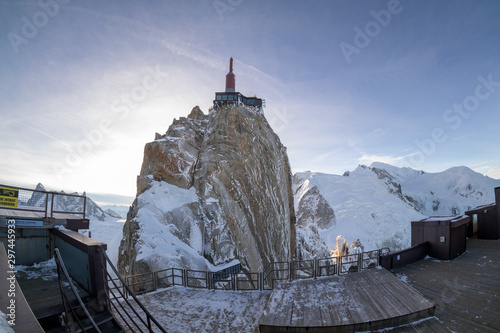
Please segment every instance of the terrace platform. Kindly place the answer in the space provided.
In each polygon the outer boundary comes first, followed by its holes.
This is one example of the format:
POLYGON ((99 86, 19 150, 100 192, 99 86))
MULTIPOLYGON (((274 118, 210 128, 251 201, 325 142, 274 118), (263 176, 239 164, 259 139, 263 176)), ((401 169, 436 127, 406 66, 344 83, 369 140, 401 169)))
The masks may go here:
POLYGON ((435 316, 453 332, 500 332, 500 240, 468 239, 467 244, 467 251, 459 257, 450 261, 437 260, 430 258, 422 260, 395 270, 394 273, 427 298, 436 304, 435 316))
POLYGON ((385 269, 371 269, 357 273, 314 280, 295 281, 291 283, 282 283, 276 286, 270 296, 263 314, 260 320, 260 332, 350 332, 378 330, 410 324, 434 315, 435 305, 385 269))

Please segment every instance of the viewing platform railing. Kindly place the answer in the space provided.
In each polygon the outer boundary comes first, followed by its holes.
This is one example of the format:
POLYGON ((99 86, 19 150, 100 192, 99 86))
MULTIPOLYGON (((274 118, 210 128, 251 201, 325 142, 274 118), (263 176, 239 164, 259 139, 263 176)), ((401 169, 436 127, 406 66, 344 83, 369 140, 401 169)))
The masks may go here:
POLYGON ((388 248, 336 257, 319 258, 306 260, 298 260, 278 262, 273 262, 266 267, 263 272, 252 272, 224 273, 223 278, 219 272, 204 271, 176 268, 168 268, 163 270, 128 276, 123 279, 109 279, 108 284, 112 282, 114 288, 122 289, 123 294, 127 295, 128 290, 132 290, 136 295, 174 286, 213 290, 252 291, 273 290, 277 282, 292 281, 302 279, 314 279, 331 276, 347 274, 377 267, 381 264, 381 257, 386 256, 391 252, 388 248))
POLYGON ((8 185, 0 184, 0 210, 4 209, 31 212, 38 212, 43 213, 43 218, 57 218, 57 213, 75 215, 84 219, 86 218, 86 195, 68 194, 61 192, 55 192, 17 187, 8 185))

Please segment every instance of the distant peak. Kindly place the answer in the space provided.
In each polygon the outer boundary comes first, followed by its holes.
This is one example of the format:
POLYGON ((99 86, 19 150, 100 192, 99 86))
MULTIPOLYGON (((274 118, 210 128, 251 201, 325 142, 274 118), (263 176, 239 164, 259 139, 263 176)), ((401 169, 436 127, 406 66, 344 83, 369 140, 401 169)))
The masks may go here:
POLYGON ((477 173, 468 167, 466 166, 456 166, 454 167, 448 168, 448 169, 444 171, 456 171, 462 173, 477 173))
POLYGON ((39 183, 38 183, 36 187, 36 190, 41 191, 46 191, 46 189, 43 184, 39 183))
POLYGON ((201 120, 205 118, 205 114, 203 112, 199 107, 200 106, 195 106, 192 110, 191 112, 187 117, 194 120, 201 120))

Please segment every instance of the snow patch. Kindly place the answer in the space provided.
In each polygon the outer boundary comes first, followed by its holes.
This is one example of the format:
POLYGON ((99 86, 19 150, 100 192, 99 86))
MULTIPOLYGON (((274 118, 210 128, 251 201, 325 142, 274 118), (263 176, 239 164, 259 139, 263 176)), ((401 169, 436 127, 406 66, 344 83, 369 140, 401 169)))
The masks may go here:
POLYGON ((8 320, 7 315, 0 310, 0 332, 5 333, 15 333, 15 332, 8 322, 8 320))

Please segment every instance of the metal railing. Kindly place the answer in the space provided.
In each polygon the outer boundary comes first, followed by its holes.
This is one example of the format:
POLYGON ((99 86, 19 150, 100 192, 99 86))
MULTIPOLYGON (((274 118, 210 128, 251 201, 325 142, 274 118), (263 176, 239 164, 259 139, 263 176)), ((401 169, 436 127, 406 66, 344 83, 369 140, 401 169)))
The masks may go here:
POLYGON ((54 214, 61 213, 70 214, 79 216, 81 215, 84 220, 86 217, 86 195, 68 194, 61 192, 52 192, 40 190, 23 188, 0 184, 0 188, 6 189, 10 189, 15 199, 12 204, 8 206, 0 204, 0 208, 22 211, 39 212, 44 212, 44 218, 55 218, 54 214))
POLYGON ((337 274, 338 270, 338 258, 336 257, 327 257, 325 258, 320 258, 316 259, 316 273, 317 277, 328 276, 332 276, 337 274))
MULTIPOLYGON (((222 273, 217 272, 172 268, 165 269, 158 271, 128 276, 123 280, 127 281, 127 286, 137 294, 154 291, 160 288, 167 288, 176 285, 186 287, 201 289, 244 291, 272 290, 278 282, 302 279, 313 279, 356 272, 373 268, 379 265, 381 256, 386 255, 391 251, 387 248, 348 255, 338 257, 330 257, 305 260, 299 260, 276 262, 272 262, 261 272, 241 272, 237 273, 227 272, 222 273)), ((124 289, 124 285, 118 288, 124 289)))
POLYGON ((209 272, 205 271, 191 270, 186 270, 186 285, 187 287, 203 289, 210 289, 209 276, 209 272))
POLYGON ((311 260, 302 260, 300 261, 296 260, 291 262, 290 265, 290 277, 292 280, 301 279, 316 278, 315 260, 313 259, 311 260))
POLYGON ((263 271, 262 276, 262 288, 265 290, 270 290, 274 289, 274 281, 290 281, 290 262, 286 262, 273 262, 269 264, 267 268, 263 271))
MULTIPOLYGON (((115 316, 118 315, 122 322, 133 332, 145 332, 144 329, 148 332, 152 333, 156 329, 165 333, 167 332, 137 298, 135 294, 118 272, 116 268, 112 263, 102 246, 99 246, 100 251, 108 265, 113 271, 117 278, 113 278, 111 274, 106 270, 107 290, 106 294, 108 298, 112 311, 115 316), (133 301, 133 303, 129 298, 130 295, 133 301)), ((156 281, 152 283, 155 285, 156 281)))
POLYGON ((184 286, 185 276, 185 270, 174 268, 170 268, 155 272, 156 276, 155 280, 156 282, 155 288, 163 288, 177 285, 184 286))
POLYGON ((261 290, 261 273, 237 273, 239 274, 235 274, 235 284, 236 282, 235 290, 242 291, 250 291, 261 290))
POLYGON ((70 326, 70 327, 76 323, 84 333, 86 331, 85 327, 80 320, 77 314, 75 309, 69 300, 63 288, 61 272, 63 273, 65 277, 71 288, 72 292, 76 298, 80 307, 84 312, 85 316, 91 325, 97 333, 102 333, 88 311, 82 300, 79 295, 77 290, 72 281, 62 259, 59 249, 55 248, 55 258, 57 266, 58 278, 59 285, 64 311, 64 317, 66 324, 70 326))
POLYGON ((361 266, 360 263, 361 254, 349 254, 347 255, 341 256, 339 262, 339 270, 338 275, 351 273, 359 271, 361 266))

